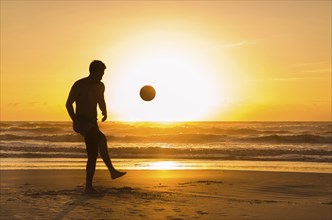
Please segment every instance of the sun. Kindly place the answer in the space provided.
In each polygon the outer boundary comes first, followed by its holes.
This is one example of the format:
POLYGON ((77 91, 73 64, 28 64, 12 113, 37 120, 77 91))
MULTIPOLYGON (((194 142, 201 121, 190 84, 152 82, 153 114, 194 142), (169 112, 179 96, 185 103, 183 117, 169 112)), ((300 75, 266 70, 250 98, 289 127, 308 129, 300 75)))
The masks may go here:
POLYGON ((111 87, 107 95, 111 102, 109 105, 118 120, 131 121, 180 121, 205 120, 210 114, 214 112, 218 104, 222 98, 224 86, 216 79, 217 72, 207 57, 202 56, 202 49, 192 42, 188 42, 187 38, 156 36, 153 40, 143 43, 138 43, 127 52, 123 58, 122 65, 118 65, 112 72, 114 75, 110 80, 111 87), (151 102, 146 102, 141 99, 139 94, 141 88, 146 85, 152 85, 156 92, 155 98, 151 102))

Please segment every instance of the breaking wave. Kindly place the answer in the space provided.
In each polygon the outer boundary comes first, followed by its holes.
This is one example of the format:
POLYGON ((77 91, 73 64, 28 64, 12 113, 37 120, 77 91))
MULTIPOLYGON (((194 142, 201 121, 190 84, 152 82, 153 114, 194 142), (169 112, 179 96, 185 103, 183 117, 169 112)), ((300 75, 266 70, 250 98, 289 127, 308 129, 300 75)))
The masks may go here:
MULTIPOLYGON (((196 143, 227 142, 231 141, 236 142, 244 142, 267 143, 273 143, 277 144, 290 143, 308 143, 315 144, 328 143, 332 143, 332 136, 306 135, 272 135, 260 136, 238 137, 227 135, 201 134, 178 134, 174 135, 162 135, 140 136, 117 136, 107 135, 108 140, 113 142, 134 143, 134 142, 141 143, 196 143)), ((77 134, 48 135, 40 135, 30 136, 7 134, 3 134, 5 135, 0 135, 0 141, 3 140, 9 141, 10 140, 34 140, 38 141, 61 142, 81 142, 83 139, 83 137, 77 134)))

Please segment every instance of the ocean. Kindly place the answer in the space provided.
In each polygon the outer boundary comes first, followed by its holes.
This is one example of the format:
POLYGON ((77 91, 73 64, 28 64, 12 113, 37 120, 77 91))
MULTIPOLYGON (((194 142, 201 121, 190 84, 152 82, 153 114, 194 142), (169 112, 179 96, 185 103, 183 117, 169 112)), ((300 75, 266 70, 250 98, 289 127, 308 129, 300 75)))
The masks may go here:
MULTIPOLYGON (((141 169, 184 169, 255 170, 332 173, 332 122, 183 122, 169 123, 139 122, 105 122, 99 124, 100 128, 107 137, 109 152, 115 167, 122 170, 141 169)), ((86 156, 84 138, 72 131, 72 122, 1 122, 0 145, 0 169, 4 170, 23 169, 85 169, 86 156)), ((100 158, 98 159, 97 169, 107 169, 100 158)))

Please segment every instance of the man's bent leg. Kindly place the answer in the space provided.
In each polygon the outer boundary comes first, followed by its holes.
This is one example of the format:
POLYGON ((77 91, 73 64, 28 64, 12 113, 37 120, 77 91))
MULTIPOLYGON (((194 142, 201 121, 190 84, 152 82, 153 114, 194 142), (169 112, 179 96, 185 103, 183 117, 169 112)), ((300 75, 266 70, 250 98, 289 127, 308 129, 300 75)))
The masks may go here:
POLYGON ((115 169, 112 164, 108 151, 107 144, 107 140, 105 136, 102 132, 98 130, 99 144, 99 151, 102 158, 105 164, 108 168, 111 174, 112 179, 115 179, 120 177, 126 174, 126 172, 121 172, 115 169))

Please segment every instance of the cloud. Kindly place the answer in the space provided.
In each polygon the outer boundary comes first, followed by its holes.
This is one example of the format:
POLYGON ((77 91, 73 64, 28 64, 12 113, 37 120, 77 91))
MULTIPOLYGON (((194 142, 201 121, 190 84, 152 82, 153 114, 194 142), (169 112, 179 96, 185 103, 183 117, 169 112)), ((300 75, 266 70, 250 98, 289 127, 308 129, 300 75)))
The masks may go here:
POLYGON ((271 78, 259 79, 255 79, 251 81, 293 81, 302 80, 313 79, 311 80, 318 79, 325 79, 325 77, 307 77, 303 76, 305 77, 291 77, 275 78, 271 78))
POLYGON ((223 47, 228 48, 233 48, 240 47, 248 45, 252 45, 257 43, 257 41, 253 41, 243 40, 245 41, 235 42, 237 43, 227 44, 223 45, 223 47))
POLYGON ((40 106, 38 107, 43 107, 44 106, 45 107, 49 105, 50 104, 46 101, 42 102, 36 101, 31 101, 33 102, 28 102, 27 105, 33 107, 40 106))
POLYGON ((330 73, 331 72, 331 68, 327 68, 325 69, 319 69, 305 70, 301 72, 310 73, 330 73))
POLYGON ((302 78, 267 78, 265 79, 256 79, 252 81, 295 81, 300 79, 302 78))
POLYGON ((332 101, 330 100, 309 100, 309 102, 316 103, 329 103, 332 101))
POLYGON ((314 66, 319 65, 326 64, 329 62, 320 61, 316 62, 302 63, 294 64, 294 66, 314 66))
POLYGON ((9 107, 17 107, 22 104, 19 102, 11 102, 6 105, 9 107))
POLYGON ((6 104, 5 103, 6 107, 11 108, 15 108, 23 106, 28 107, 33 107, 31 108, 42 106, 46 107, 50 105, 49 104, 47 101, 43 102, 34 101, 30 102, 10 102, 6 104))
POLYGON ((275 81, 294 81, 299 80, 304 78, 302 77, 303 78, 297 77, 288 77, 290 78, 284 77, 286 78, 271 78, 266 80, 275 81))

